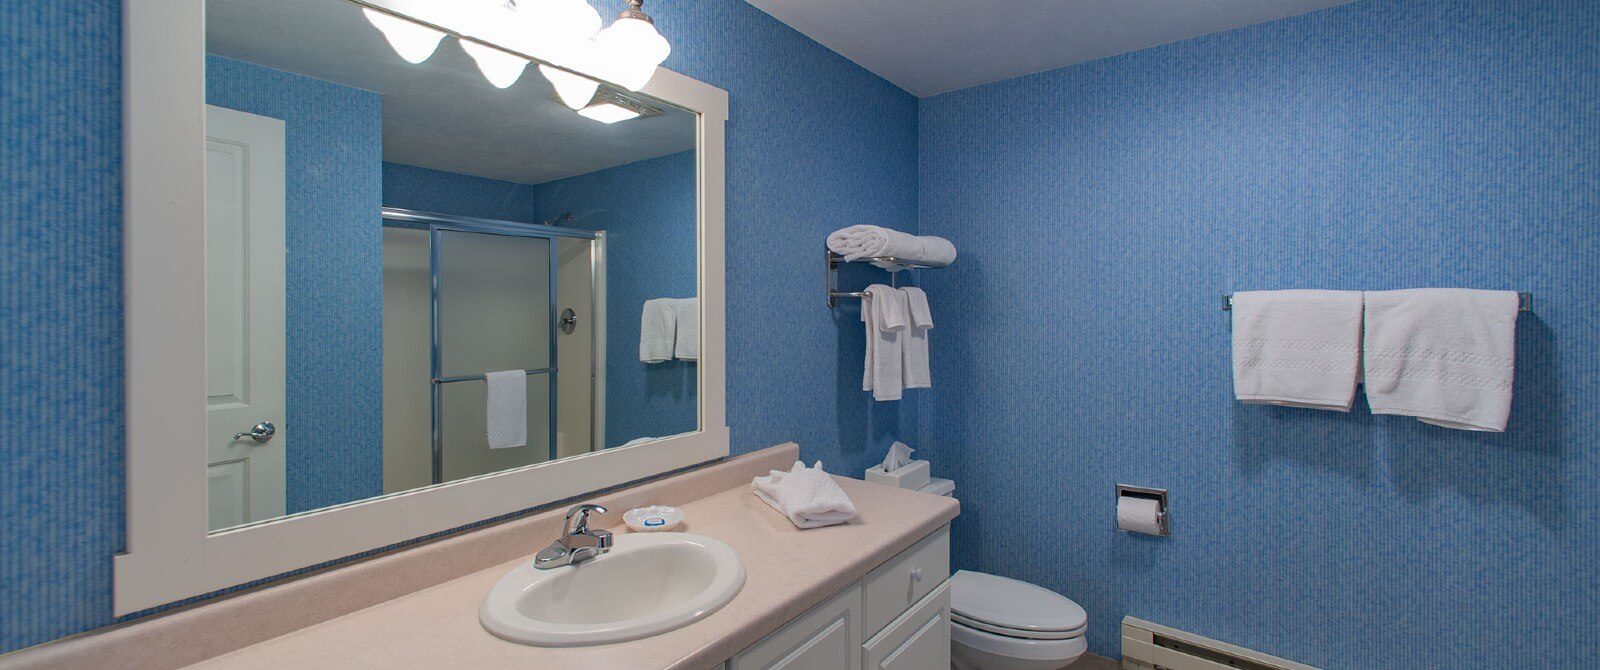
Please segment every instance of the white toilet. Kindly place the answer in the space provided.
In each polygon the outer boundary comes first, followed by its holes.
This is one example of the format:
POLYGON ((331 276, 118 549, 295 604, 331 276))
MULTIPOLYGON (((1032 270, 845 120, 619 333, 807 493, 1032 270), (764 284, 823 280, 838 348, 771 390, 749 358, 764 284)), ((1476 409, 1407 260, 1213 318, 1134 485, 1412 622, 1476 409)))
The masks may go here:
POLYGON ((1070 664, 1086 652, 1087 615, 1084 609, 1072 600, 1039 586, 995 575, 962 570, 951 576, 951 619, 952 665, 959 670, 1056 670, 1070 664))

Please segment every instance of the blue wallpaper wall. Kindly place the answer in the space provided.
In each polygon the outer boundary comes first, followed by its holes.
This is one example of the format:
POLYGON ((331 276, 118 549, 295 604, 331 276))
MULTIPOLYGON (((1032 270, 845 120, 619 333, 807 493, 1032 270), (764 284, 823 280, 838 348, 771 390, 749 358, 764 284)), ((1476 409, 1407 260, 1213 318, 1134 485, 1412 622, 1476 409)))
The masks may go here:
POLYGON ((694 296, 696 292, 696 180, 694 151, 688 151, 537 185, 538 220, 549 220, 571 211, 571 227, 607 231, 606 447, 615 447, 635 438, 671 435, 694 430, 697 423, 697 368, 693 362, 676 360, 644 365, 637 356, 643 303, 649 298, 694 296))
POLYGON ((0 14, 0 178, 0 360, 0 538, 0 652, 108 623, 110 617, 111 553, 123 544, 123 445, 118 437, 123 417, 121 254, 120 19, 120 3, 110 0, 94 2, 9 3, 0 14))
MULTIPOLYGON (((3 190, 0 225, 0 300, 8 336, 0 339, 5 376, 0 392, 0 412, 9 444, 0 454, 0 652, 110 623, 110 556, 122 548, 122 444, 106 438, 122 420, 120 277, 120 1, 62 0, 50 3, 23 3, 0 14, 0 111, 3 190)), ((910 430, 916 401, 876 405, 858 389, 862 334, 854 306, 824 309, 816 280, 824 234, 846 224, 872 222, 910 231, 917 226, 917 100, 740 0, 666 3, 649 11, 674 47, 666 66, 729 91, 732 117, 727 127, 729 419, 736 454, 788 440, 800 441, 807 459, 823 459, 834 473, 857 472, 880 456, 887 442, 910 430)), ((374 365, 381 355, 377 339, 349 337, 346 342, 369 342, 374 365)))
POLYGON ((536 186, 390 162, 384 162, 383 167, 383 206, 482 218, 536 222, 536 186))
POLYGON ((286 446, 287 509, 291 514, 382 494, 381 229, 381 98, 377 94, 226 58, 207 56, 207 103, 286 121, 286 231, 287 409, 283 423, 286 446))
POLYGON ((925 99, 921 107, 920 232, 948 237, 962 250, 961 262, 923 277, 941 319, 932 342, 938 385, 921 403, 920 435, 935 464, 953 469, 964 508, 954 527, 957 565, 1026 579, 1066 593, 1089 610, 1091 651, 1115 656, 1118 620, 1130 614, 1330 669, 1592 668, 1600 656, 1600 573, 1591 562, 1600 546, 1600 325, 1594 303, 1600 295, 1600 3, 1578 1, 1369 1, 925 99), (1402 417, 1373 417, 1362 404, 1349 414, 1242 405, 1231 400, 1228 315, 1217 307, 1224 291, 1279 288, 1382 289, 1436 285, 1534 291, 1537 310, 1519 320, 1514 415, 1505 435, 1452 432, 1402 417), (1165 540, 1113 532, 1113 486, 1120 482, 1171 488, 1175 535, 1165 540))

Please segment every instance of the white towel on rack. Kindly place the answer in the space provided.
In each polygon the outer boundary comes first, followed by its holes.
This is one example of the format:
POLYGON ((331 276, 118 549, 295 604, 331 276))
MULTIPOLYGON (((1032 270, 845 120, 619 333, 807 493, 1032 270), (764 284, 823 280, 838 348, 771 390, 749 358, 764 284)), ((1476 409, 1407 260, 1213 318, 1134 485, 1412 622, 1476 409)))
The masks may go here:
POLYGON ((928 342, 928 331, 934 326, 925 292, 916 287, 904 287, 897 290, 903 295, 907 314, 908 326, 903 335, 902 350, 904 388, 931 388, 931 378, 928 342))
POLYGON ((1365 341, 1363 358, 1366 391, 1373 413, 1412 416, 1434 425, 1465 430, 1503 432, 1509 419, 1514 371, 1515 324, 1520 300, 1515 292, 1460 289, 1415 289, 1366 293, 1365 341))
POLYGON ((888 256, 929 266, 942 267, 955 261, 956 251, 954 245, 944 238, 933 236, 918 236, 878 226, 868 225, 855 225, 835 231, 827 237, 827 247, 849 262, 863 258, 888 256))
POLYGON ((1358 372, 1362 311, 1362 293, 1351 291, 1287 290, 1238 292, 1232 296, 1232 333, 1234 388, 1237 399, 1247 403, 1280 405, 1349 412, 1353 400, 1358 372))
POLYGON ((675 326, 675 341, 673 349, 674 357, 681 360, 697 360, 700 348, 700 314, 698 298, 668 299, 673 311, 675 326))
POLYGON ((863 390, 872 392, 874 400, 883 401, 900 400, 904 385, 903 376, 902 337, 907 324, 903 308, 903 293, 886 285, 874 284, 865 289, 861 305, 861 317, 865 325, 866 349, 864 367, 863 390))
POLYGON ((651 299, 645 301, 642 310, 639 355, 642 363, 660 363, 673 358, 677 331, 677 313, 670 299, 651 299))
POLYGON ((486 383, 486 429, 488 448, 493 449, 520 447, 527 445, 527 404, 526 399, 527 379, 526 370, 509 370, 486 373, 485 377, 486 383))

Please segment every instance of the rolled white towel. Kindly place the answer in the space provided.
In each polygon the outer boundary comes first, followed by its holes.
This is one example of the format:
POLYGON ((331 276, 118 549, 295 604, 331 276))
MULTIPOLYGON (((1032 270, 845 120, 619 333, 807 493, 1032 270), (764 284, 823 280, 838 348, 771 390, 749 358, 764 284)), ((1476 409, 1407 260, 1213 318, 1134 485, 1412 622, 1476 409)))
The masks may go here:
POLYGON ((828 236, 827 245, 830 250, 851 261, 872 257, 892 257, 925 265, 939 267, 947 266, 955 260, 956 250, 953 244, 944 238, 933 236, 918 236, 873 225, 855 225, 835 231, 828 236))
POLYGON ((756 496, 787 517, 793 524, 802 529, 814 528, 843 523, 857 516, 857 511, 852 502, 831 476, 822 470, 820 460, 810 469, 798 460, 790 471, 772 470, 768 476, 753 478, 752 486, 756 496))

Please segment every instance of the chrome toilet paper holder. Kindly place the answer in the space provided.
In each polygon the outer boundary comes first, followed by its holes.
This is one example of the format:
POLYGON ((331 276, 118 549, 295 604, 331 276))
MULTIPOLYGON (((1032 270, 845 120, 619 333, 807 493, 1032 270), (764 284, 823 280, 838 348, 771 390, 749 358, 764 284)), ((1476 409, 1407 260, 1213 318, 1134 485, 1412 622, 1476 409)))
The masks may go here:
MULTIPOLYGON (((1120 503, 1121 499, 1125 497, 1153 500, 1157 501, 1157 525, 1160 532, 1151 534, 1160 537, 1170 537, 1169 497, 1167 489, 1154 488, 1121 484, 1116 484, 1116 502, 1120 503)), ((1140 531, 1133 531, 1122 529, 1113 518, 1113 523, 1117 530, 1131 533, 1140 531)))

